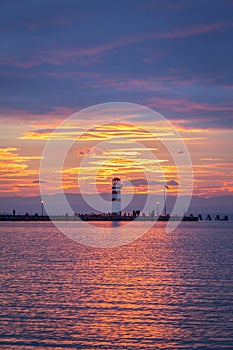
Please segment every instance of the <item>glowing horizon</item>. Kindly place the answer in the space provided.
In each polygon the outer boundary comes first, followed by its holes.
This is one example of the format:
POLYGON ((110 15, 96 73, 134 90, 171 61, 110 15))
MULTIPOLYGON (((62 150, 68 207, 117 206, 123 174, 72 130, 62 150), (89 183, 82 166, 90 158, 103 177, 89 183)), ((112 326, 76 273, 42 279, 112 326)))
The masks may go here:
MULTIPOLYGON (((134 182, 133 191, 140 194, 147 192, 147 184, 143 182, 143 172, 140 166, 148 168, 156 174, 152 188, 157 193, 161 193, 164 180, 158 173, 161 169, 164 173, 165 182, 178 183, 177 178, 176 167, 171 162, 163 147, 148 133, 126 124, 111 124, 92 129, 81 137, 78 148, 73 147, 73 161, 67 157, 63 171, 63 188, 66 192, 79 193, 79 188, 77 178, 79 173, 83 176, 81 181, 92 181, 91 172, 95 170, 96 166, 101 166, 95 183, 100 193, 108 190, 111 178, 118 174, 124 180, 134 182), (143 160, 143 148, 128 149, 124 146, 136 141, 140 141, 154 154, 158 157, 157 163, 153 161, 143 160), (107 138, 113 145, 113 150, 98 148, 91 152, 96 143, 107 138), (80 170, 79 166, 82 160, 88 154, 92 154, 93 158, 91 166, 80 170), (132 160, 126 162, 127 155, 137 160, 137 164, 132 165, 132 160), (123 145, 120 149, 114 150, 114 142, 123 145), (74 158, 77 165, 72 165, 74 158)), ((43 148, 47 140, 52 134, 52 129, 48 123, 45 128, 38 131, 29 131, 37 126, 29 126, 28 131, 24 131, 18 135, 19 145, 22 141, 24 146, 0 148, 0 165, 4 170, 1 174, 1 195, 15 195, 28 196, 39 195, 39 165, 43 148), (27 155, 24 154, 27 148, 27 155)), ((222 137, 232 136, 230 130, 220 134, 217 140, 215 130, 187 129, 179 125, 177 129, 181 133, 186 144, 191 149, 194 171, 194 195, 207 197, 212 195, 229 194, 233 192, 233 186, 230 180, 231 172, 231 163, 224 152, 219 152, 216 157, 210 156, 208 149, 211 145, 211 141, 215 136, 215 144, 222 141, 222 137), (202 148, 204 143, 207 152, 199 154, 202 148)), ((72 127, 59 132, 58 140, 75 139, 75 132, 72 127)), ((163 139, 170 140, 174 139, 173 134, 156 126, 156 134, 163 139)), ((177 185, 170 186, 169 195, 177 194, 177 185)), ((144 124, 150 131, 154 126, 149 122, 144 124)), ((127 193, 133 189, 128 187, 124 189, 127 193)), ((61 188, 53 187, 59 192, 61 188)))

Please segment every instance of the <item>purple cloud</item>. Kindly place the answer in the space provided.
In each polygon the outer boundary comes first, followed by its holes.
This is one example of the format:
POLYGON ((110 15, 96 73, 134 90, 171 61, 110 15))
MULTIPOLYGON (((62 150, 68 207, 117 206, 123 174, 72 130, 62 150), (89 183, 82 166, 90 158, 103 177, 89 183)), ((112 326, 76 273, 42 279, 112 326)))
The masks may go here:
POLYGON ((168 180, 170 181, 166 182, 166 185, 171 186, 177 186, 180 184, 175 180, 168 180))

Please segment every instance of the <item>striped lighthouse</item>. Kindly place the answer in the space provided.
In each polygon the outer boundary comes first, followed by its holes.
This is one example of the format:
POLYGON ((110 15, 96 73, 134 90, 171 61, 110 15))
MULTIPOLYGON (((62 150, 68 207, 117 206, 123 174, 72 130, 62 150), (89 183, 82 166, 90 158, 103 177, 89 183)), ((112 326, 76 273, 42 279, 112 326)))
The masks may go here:
POLYGON ((115 177, 115 178, 112 179, 112 215, 121 216, 121 182, 120 178, 115 177))

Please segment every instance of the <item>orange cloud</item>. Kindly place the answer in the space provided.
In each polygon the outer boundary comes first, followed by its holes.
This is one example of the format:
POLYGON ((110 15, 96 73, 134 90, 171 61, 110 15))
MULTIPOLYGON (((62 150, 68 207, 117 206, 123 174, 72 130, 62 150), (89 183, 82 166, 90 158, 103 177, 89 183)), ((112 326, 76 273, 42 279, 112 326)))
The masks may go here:
MULTIPOLYGON (((41 158, 37 156, 21 156, 19 153, 19 149, 10 147, 0 148, 0 186, 1 192, 10 193, 21 193, 22 188, 28 189, 30 188, 38 188, 38 184, 32 182, 32 178, 38 177, 38 170, 29 168, 28 163, 32 160, 38 160, 41 158)), ((27 192, 31 193, 30 190, 27 192)))

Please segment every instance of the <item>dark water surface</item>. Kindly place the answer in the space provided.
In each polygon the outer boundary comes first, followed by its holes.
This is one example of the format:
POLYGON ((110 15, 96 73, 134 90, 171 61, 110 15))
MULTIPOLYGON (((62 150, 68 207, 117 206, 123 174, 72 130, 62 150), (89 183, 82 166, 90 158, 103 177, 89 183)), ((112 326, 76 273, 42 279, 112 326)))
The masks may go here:
POLYGON ((0 349, 189 349, 233 349, 233 226, 231 222, 201 223, 184 223, 172 233, 167 234, 164 230, 164 223, 159 223, 140 239, 129 245, 117 248, 101 249, 86 247, 78 244, 59 233, 51 223, 1 223, 0 233, 1 251, 0 265, 1 273, 1 310, 0 349))

